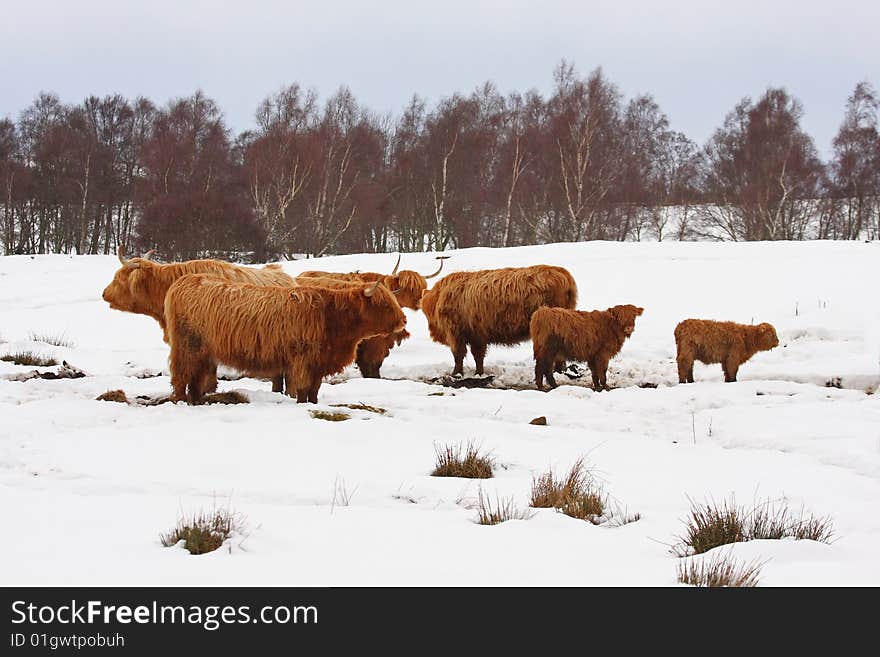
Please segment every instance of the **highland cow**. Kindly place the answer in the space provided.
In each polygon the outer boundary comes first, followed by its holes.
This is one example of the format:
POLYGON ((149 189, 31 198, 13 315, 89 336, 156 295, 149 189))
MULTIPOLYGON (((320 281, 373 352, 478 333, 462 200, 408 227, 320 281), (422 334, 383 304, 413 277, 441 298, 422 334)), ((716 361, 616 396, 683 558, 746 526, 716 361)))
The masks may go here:
POLYGON ((778 338, 774 327, 768 323, 762 323, 758 325, 746 325, 730 322, 694 319, 687 319, 677 325, 674 332, 677 350, 679 383, 693 383, 693 364, 696 359, 705 364, 721 363, 725 382, 735 382, 739 367, 759 351, 766 351, 778 346, 778 338))
MULTIPOLYGON (((381 366, 395 344, 398 346, 411 335, 405 329, 397 333, 376 336, 365 339, 358 344, 355 361, 358 368, 364 378, 380 378, 381 366)), ((347 280, 341 278, 322 276, 307 276, 301 273, 296 279, 298 285, 308 287, 344 288, 360 282, 347 280)), ((377 278, 371 282, 381 279, 377 278)))
POLYGON ((625 341, 634 331, 636 318, 642 314, 644 309, 633 305, 618 305, 603 311, 579 311, 560 308, 539 308, 531 317, 530 330, 535 361, 535 382, 538 389, 543 390, 543 378, 551 388, 557 387, 553 375, 553 363, 562 360, 569 359, 587 362, 591 372, 593 385, 596 392, 607 388, 607 370, 609 362, 621 349, 625 341))
MULTIPOLYGON (((211 259, 185 261, 180 263, 160 264, 150 260, 153 250, 141 257, 126 259, 122 246, 118 251, 118 257, 122 266, 116 273, 112 281, 104 290, 102 296, 112 309, 150 316, 158 322, 163 331, 163 340, 168 344, 168 337, 164 311, 165 296, 170 286, 180 277, 189 274, 209 274, 222 279, 257 285, 295 285, 294 279, 283 272, 279 264, 271 264, 259 269, 211 259)), ((282 392, 283 379, 276 373, 272 378, 274 392, 282 392)), ((212 380, 207 381, 207 392, 216 390, 216 371, 212 380)))
POLYGON ((430 335, 434 341, 449 346, 452 351, 455 363, 453 374, 463 374, 463 361, 469 344, 475 362, 477 375, 484 374, 484 360, 488 344, 513 345, 528 339, 530 319, 538 308, 545 306, 573 309, 577 302, 577 287, 574 279, 565 268, 545 265, 527 267, 450 273, 422 294, 421 306, 427 318, 430 335))
POLYGON ((422 293, 427 289, 427 280, 439 275, 443 267, 443 260, 448 259, 448 256, 436 256, 441 261, 439 268, 431 274, 424 276, 412 270, 403 270, 398 272, 400 261, 400 255, 393 271, 390 275, 373 272, 355 272, 347 273, 316 271, 307 271, 300 274, 297 278, 332 278, 349 282, 374 282, 381 279, 386 287, 394 292, 401 307, 419 310, 422 293))
POLYGON ((393 294, 378 282, 339 288, 259 286, 226 281, 207 275, 182 276, 169 289, 164 303, 171 349, 170 365, 174 400, 200 404, 204 391, 202 387, 206 374, 220 363, 255 374, 283 371, 287 385, 287 394, 301 402, 316 402, 323 376, 340 372, 354 360, 358 342, 371 336, 393 334, 404 329, 406 319, 393 294))

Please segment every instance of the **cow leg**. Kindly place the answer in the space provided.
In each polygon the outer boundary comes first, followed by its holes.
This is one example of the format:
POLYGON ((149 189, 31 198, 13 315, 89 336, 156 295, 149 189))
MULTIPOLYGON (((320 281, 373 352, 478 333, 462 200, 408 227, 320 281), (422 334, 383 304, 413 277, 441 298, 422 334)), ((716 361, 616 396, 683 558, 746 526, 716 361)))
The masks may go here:
POLYGON ((536 359, 535 368, 535 385, 538 390, 543 390, 544 369, 541 361, 536 359))
POLYGON ((205 393, 211 393, 216 392, 218 386, 217 373, 217 367, 215 362, 212 366, 209 366, 205 372, 201 382, 201 390, 205 393))
POLYGON ((308 392, 308 402, 317 403, 318 399, 318 392, 322 382, 322 376, 316 376, 313 380, 311 384, 310 388, 308 392))
POLYGON ((557 373, 563 373, 565 369, 567 364, 565 359, 557 357, 554 364, 554 371, 557 373))
POLYGON ((590 370, 594 390, 598 392, 603 389, 600 372, 601 372, 601 366, 598 358, 588 359, 588 365, 590 370))
POLYGON ((683 384, 694 381, 692 373, 693 369, 693 359, 686 354, 679 352, 677 356, 677 362, 679 382, 683 384))
POLYGON ((187 393, 186 389, 189 378, 185 356, 180 349, 176 349, 172 346, 170 359, 171 379, 171 383, 173 390, 171 401, 187 401, 187 393))
POLYGON ((552 357, 543 356, 543 357, 536 359, 535 373, 536 385, 539 390, 543 390, 543 383, 542 379, 546 380, 548 386, 552 389, 557 387, 552 370, 553 361, 552 357))
POLYGON ((272 378, 272 392, 279 393, 284 393, 284 376, 283 371, 272 378))
POLYGON ((484 375, 484 361, 487 348, 487 344, 471 342, 470 346, 476 367, 476 375, 484 375))
POLYGON ((725 382, 736 382, 739 364, 734 358, 730 357, 724 361, 723 366, 725 377, 725 382))
POLYGON ((308 396, 310 380, 307 372, 303 371, 295 363, 285 369, 285 380, 286 394, 292 398, 296 398, 298 403, 304 403, 308 401, 308 396))
POLYGON ((452 374, 454 375, 458 374, 463 375, 463 363, 467 348, 466 342, 460 337, 456 336, 453 340, 453 344, 451 348, 453 353, 455 364, 454 369, 452 374))
POLYGON ((609 362, 608 359, 599 357, 596 362, 597 368, 597 373, 599 381, 600 389, 604 390, 608 390, 607 379, 607 371, 609 362))
POLYGON ((211 363, 206 359, 200 359, 194 368, 191 376, 189 382, 188 403, 195 405, 203 403, 205 391, 203 387, 205 381, 210 375, 211 363))

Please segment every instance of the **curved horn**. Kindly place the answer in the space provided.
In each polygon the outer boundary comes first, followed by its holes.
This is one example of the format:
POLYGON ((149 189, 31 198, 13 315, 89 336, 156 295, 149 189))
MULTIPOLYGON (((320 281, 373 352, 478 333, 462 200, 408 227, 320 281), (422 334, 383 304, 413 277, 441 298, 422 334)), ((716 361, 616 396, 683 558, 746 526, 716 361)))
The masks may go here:
POLYGON ((142 257, 143 260, 149 260, 151 257, 156 251, 156 249, 152 249, 145 253, 142 257))
POLYGON ((127 263, 124 256, 124 249, 122 245, 121 244, 118 248, 117 254, 120 262, 122 265, 126 265, 127 263))
POLYGON ((393 270, 390 275, 390 276, 394 276, 397 274, 399 265, 401 261, 401 254, 398 254, 398 259, 393 270))
POLYGON ((364 293, 366 297, 371 297, 375 292, 378 286, 382 281, 381 279, 377 279, 373 285, 369 287, 364 289, 364 293))
POLYGON ((433 273, 429 275, 424 276, 425 279, 429 279, 435 277, 440 274, 443 267, 443 261, 451 256, 437 256, 436 259, 441 260, 440 265, 438 269, 433 273))

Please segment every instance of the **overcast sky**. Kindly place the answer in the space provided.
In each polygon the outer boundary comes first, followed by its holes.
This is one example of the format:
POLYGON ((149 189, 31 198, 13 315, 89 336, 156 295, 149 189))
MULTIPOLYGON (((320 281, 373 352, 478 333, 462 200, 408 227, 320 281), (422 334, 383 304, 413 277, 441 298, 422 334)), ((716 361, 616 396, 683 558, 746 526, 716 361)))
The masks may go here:
POLYGON ((363 2, 276 0, 199 1, 195 0, 1 0, 0 5, 0 117, 16 118, 40 91, 54 91, 66 102, 78 102, 90 94, 144 95, 161 104, 201 88, 223 108, 229 126, 237 132, 253 126, 253 113, 260 99, 293 81, 315 89, 325 98, 341 84, 348 84, 359 101, 378 111, 398 113, 414 92, 433 102, 456 91, 469 92, 485 80, 493 80, 502 92, 535 88, 545 93, 552 87, 552 71, 562 58, 573 61, 582 74, 600 65, 626 96, 651 92, 676 128, 702 144, 742 96, 758 97, 769 85, 784 86, 802 101, 805 109, 803 124, 826 156, 841 119, 845 102, 857 82, 866 79, 880 87, 880 2, 864 0, 764 0, 655 2, 624 0, 459 1, 377 0, 363 2))

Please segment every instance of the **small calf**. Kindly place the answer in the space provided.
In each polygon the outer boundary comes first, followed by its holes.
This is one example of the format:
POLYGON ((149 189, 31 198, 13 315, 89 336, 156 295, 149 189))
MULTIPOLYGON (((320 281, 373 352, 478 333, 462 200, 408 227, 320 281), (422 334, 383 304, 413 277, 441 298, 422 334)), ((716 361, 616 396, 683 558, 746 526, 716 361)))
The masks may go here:
POLYGON ((557 387, 553 375, 554 363, 568 359, 587 362, 591 371, 594 389, 598 391, 607 388, 607 369, 610 359, 618 353, 626 340, 634 331, 636 317, 642 314, 644 309, 633 305, 618 305, 603 311, 580 311, 557 308, 542 307, 535 311, 531 317, 530 328, 535 360, 535 380, 538 390, 543 389, 543 378, 551 388, 557 387))
POLYGON ((746 325, 730 322, 694 319, 687 319, 677 325, 674 332, 677 349, 679 383, 693 383, 693 364, 696 359, 705 364, 721 363, 725 382, 735 382, 739 367, 759 351, 766 351, 778 346, 779 341, 774 327, 768 323, 762 323, 758 325, 746 325))

